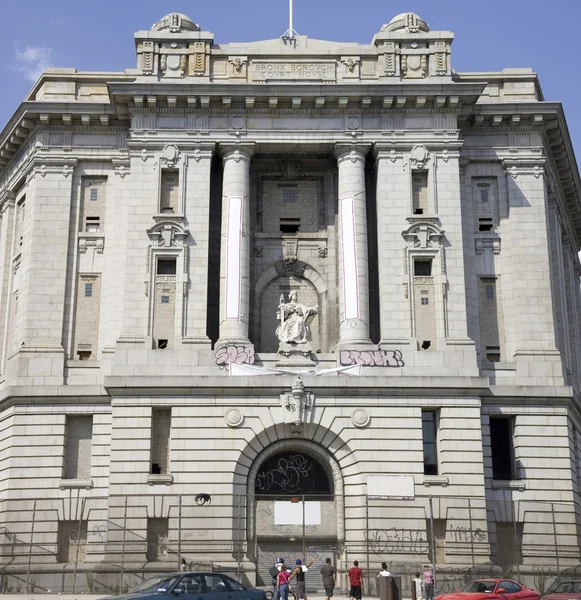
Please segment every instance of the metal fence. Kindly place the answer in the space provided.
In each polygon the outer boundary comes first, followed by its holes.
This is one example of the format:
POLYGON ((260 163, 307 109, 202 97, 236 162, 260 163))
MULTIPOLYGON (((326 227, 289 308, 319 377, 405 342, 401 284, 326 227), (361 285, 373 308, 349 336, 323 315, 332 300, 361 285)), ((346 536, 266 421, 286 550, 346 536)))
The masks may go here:
POLYGON ((348 589, 347 571, 356 559, 364 571, 364 583, 368 594, 375 595, 379 564, 386 562, 390 571, 401 579, 403 598, 411 597, 411 580, 425 563, 433 565, 438 593, 452 591, 471 579, 481 577, 511 577, 543 593, 563 577, 579 576, 578 509, 574 503, 438 496, 417 497, 410 501, 362 496, 327 496, 268 497, 240 495, 170 495, 84 498, 80 495, 66 499, 22 501, 19 516, 20 533, 6 527, 0 528, 0 591, 107 592, 124 591, 149 575, 176 571, 184 558, 187 569, 223 571, 243 581, 268 587, 267 568, 275 555, 315 559, 307 587, 320 592, 319 568, 328 556, 338 568, 338 587, 348 589))

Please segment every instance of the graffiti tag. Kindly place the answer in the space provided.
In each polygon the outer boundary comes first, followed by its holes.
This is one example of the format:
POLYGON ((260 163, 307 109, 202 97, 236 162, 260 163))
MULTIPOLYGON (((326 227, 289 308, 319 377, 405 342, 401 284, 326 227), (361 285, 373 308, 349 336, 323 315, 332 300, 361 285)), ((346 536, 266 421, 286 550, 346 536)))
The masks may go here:
POLYGON ((386 350, 365 351, 351 350, 342 350, 340 353, 340 364, 344 366, 355 365, 361 365, 373 367, 405 367, 401 351, 397 350, 390 351, 386 350))
POLYGON ((230 363, 241 364, 253 364, 255 359, 254 348, 253 346, 245 346, 227 345, 216 349, 215 358, 216 365, 223 367, 230 363))

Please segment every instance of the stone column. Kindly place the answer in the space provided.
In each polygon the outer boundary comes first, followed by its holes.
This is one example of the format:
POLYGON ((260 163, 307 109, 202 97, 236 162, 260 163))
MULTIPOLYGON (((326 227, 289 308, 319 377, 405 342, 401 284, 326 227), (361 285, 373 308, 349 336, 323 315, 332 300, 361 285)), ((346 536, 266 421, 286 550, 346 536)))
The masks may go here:
POLYGON ((250 304, 250 163, 253 148, 249 145, 223 147, 222 238, 220 276, 220 333, 216 347, 231 345, 249 345, 248 331, 250 304))
POLYGON ((6 330, 8 301, 9 295, 10 274, 12 259, 12 242, 13 224, 16 192, 6 190, 0 197, 0 351, 2 354, 0 364, 3 369, 4 355, 4 343, 6 330))
POLYGON ((369 146, 339 146, 336 150, 338 165, 339 223, 339 295, 340 317, 339 346, 352 346, 362 344, 370 344, 369 331, 369 296, 368 255, 365 177, 365 157, 369 146))

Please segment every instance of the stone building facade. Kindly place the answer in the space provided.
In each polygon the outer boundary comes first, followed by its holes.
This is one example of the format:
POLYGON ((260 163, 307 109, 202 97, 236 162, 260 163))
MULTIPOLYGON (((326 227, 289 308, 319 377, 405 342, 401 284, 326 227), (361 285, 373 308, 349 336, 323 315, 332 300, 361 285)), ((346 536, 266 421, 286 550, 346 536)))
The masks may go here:
POLYGON ((581 184, 561 104, 545 101, 536 75, 529 69, 460 74, 451 68, 452 32, 433 31, 414 13, 396 16, 366 44, 319 41, 295 34, 262 42, 221 44, 184 15, 173 13, 135 36, 137 66, 115 74, 49 68, 7 124, 0 137, 0 478, 1 567, 4 589, 121 589, 143 574, 175 570, 179 558, 229 571, 252 583, 269 584, 265 571, 275 556, 333 558, 341 573, 356 558, 372 571, 385 559, 402 575, 431 560, 441 573, 515 573, 532 585, 542 569, 574 568, 579 562, 581 459, 580 264, 581 184), (308 343, 284 346, 276 336, 282 309, 292 294, 313 311, 308 343))

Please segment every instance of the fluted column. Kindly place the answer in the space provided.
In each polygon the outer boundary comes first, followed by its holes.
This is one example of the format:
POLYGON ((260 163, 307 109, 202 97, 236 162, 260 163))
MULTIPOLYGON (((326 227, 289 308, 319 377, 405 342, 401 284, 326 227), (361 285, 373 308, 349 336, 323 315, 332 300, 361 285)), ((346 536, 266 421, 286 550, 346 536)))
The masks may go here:
POLYGON ((337 148, 336 153, 338 164, 339 224, 339 290, 340 318, 339 345, 351 347, 358 344, 370 344, 369 331, 369 294, 368 253, 365 178, 365 156, 369 147, 351 146, 337 148))
POLYGON ((250 184, 250 160, 252 153, 252 146, 223 147, 223 167, 222 227, 221 234, 222 239, 220 275, 220 333, 217 346, 232 344, 249 344, 248 330, 250 303, 250 184))

